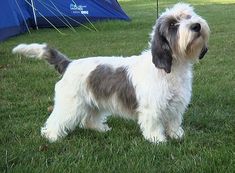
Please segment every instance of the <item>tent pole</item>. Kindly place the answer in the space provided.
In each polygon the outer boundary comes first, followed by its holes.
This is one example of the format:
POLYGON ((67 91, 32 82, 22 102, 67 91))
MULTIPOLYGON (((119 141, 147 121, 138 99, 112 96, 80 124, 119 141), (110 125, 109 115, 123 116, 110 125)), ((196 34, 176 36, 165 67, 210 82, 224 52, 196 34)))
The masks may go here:
POLYGON ((159 4, 158 0, 157 1, 157 20, 159 16, 159 4))
POLYGON ((36 27, 37 31, 38 30, 37 19, 36 17, 34 4, 33 0, 31 0, 32 8, 33 10, 34 20, 36 27))

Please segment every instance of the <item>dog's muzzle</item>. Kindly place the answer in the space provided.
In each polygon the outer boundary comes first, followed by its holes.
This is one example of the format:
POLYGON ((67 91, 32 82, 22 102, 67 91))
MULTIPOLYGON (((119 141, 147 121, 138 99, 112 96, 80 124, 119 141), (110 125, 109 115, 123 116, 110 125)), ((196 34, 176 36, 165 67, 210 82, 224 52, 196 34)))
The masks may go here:
POLYGON ((200 56, 199 54, 199 59, 202 59, 207 52, 208 50, 209 49, 205 46, 204 46, 201 51, 200 56))

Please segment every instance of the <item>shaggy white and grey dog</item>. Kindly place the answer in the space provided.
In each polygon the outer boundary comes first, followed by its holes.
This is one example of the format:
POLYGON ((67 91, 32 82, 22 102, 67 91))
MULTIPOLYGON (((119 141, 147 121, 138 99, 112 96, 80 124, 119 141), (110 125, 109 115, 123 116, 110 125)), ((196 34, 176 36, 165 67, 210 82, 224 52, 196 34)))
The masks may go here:
POLYGON ((177 139, 182 138, 185 133, 181 126, 184 113, 190 101, 192 89, 192 67, 193 63, 202 58, 207 50, 207 45, 209 34, 209 27, 206 21, 196 14, 191 6, 187 4, 179 3, 162 13, 155 25, 152 32, 149 50, 144 51, 141 55, 128 57, 94 57, 76 60, 69 60, 66 56, 54 49, 49 47, 45 44, 21 44, 13 49, 13 53, 21 54, 30 57, 34 57, 47 60, 51 64, 63 75, 62 79, 55 85, 55 99, 54 108, 41 131, 42 136, 53 142, 65 136, 79 124, 80 127, 93 129, 104 132, 110 130, 106 122, 107 115, 116 115, 137 120, 144 137, 151 142, 157 143, 166 141, 166 136, 177 139))

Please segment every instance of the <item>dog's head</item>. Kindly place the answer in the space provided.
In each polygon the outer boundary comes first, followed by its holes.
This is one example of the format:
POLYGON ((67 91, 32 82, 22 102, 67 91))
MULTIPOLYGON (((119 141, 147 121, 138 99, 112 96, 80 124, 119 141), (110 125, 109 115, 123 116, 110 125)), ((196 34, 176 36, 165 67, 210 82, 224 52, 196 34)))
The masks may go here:
POLYGON ((166 9, 166 11, 161 14, 154 27, 151 36, 151 46, 152 60, 156 67, 164 70, 168 73, 170 73, 173 60, 180 61, 184 59, 185 60, 201 59, 207 51, 207 44, 210 30, 207 22, 195 13, 190 5, 181 3, 178 3, 170 9, 166 9))

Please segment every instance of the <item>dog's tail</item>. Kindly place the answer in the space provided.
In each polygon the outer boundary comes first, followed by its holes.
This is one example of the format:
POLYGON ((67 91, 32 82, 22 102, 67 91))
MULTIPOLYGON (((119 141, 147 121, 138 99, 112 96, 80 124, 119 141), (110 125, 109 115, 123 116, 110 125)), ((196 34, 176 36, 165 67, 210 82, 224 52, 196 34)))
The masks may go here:
POLYGON ((35 58, 40 59, 44 59, 50 64, 54 66, 57 71, 61 74, 62 74, 65 72, 67 67, 71 61, 70 59, 69 59, 64 55, 55 49, 51 48, 46 44, 41 44, 34 43, 30 44, 20 44, 17 46, 13 48, 12 53, 17 54, 23 55, 27 57, 35 58))

